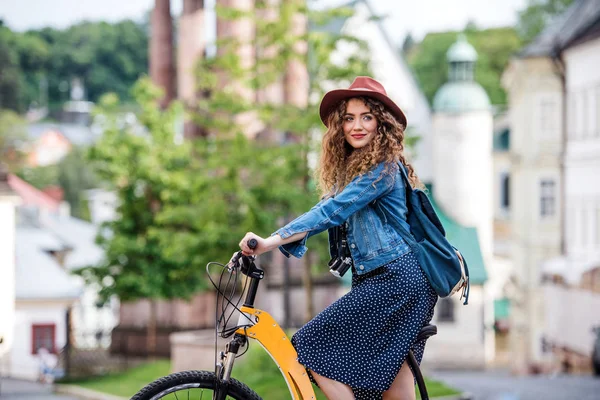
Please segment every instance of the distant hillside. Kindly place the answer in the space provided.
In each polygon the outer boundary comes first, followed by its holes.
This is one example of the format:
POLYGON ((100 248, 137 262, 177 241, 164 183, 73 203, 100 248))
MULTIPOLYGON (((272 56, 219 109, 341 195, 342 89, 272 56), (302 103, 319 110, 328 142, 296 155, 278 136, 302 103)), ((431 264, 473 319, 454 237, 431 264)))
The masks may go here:
MULTIPOLYGON (((484 88, 490 97, 492 104, 497 105, 505 105, 507 101, 505 93, 500 84, 501 75, 511 56, 517 52, 523 46, 516 30, 511 27, 480 30, 468 29, 463 32, 469 41, 477 50, 479 57, 476 68, 476 79, 484 88)), ((447 81, 448 65, 446 59, 446 53, 449 47, 454 43, 461 32, 454 31, 427 34, 422 41, 411 46, 406 55, 407 60, 414 72, 427 98, 431 104, 436 91, 447 81)))

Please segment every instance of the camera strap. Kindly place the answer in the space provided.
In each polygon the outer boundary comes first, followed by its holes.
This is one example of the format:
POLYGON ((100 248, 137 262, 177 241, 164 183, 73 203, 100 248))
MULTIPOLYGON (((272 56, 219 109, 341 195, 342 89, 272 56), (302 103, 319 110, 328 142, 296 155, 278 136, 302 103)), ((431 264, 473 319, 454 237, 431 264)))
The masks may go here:
POLYGON ((344 252, 344 248, 343 248, 345 240, 344 239, 346 233, 345 230, 345 223, 344 223, 340 225, 339 229, 335 230, 337 231, 337 235, 338 257, 343 257, 344 252))
POLYGON ((348 247, 347 240, 347 232, 346 223, 344 222, 340 227, 339 231, 338 246, 338 257, 343 258, 351 257, 351 254, 348 247))

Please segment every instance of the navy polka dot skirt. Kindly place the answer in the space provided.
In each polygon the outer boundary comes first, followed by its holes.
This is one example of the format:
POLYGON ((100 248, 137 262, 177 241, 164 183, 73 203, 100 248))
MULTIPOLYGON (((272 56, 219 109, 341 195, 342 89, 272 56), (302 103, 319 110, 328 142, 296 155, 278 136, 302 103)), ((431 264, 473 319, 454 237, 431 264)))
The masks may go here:
POLYGON ((351 291, 329 306, 299 330, 292 338, 292 342, 298 353, 298 359, 307 369, 334 380, 345 383, 353 389, 356 399, 381 399, 382 393, 390 387, 411 349, 420 364, 426 343, 414 343, 421 328, 432 320, 437 295, 422 271, 414 254, 410 252, 371 272, 361 275, 353 274, 351 291))

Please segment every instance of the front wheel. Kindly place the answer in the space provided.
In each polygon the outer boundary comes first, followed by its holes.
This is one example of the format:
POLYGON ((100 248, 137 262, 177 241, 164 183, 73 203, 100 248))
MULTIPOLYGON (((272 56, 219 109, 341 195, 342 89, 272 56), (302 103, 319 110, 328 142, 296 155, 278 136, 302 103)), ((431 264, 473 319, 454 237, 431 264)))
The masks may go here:
MULTIPOLYGON (((140 390, 131 400, 184 399, 182 398, 191 399, 212 399, 216 386, 216 379, 214 373, 206 371, 185 371, 172 374, 159 379, 149 384, 140 390)), ((245 400, 263 400, 257 394, 244 384, 232 378, 229 387, 227 395, 224 399, 245 400)))

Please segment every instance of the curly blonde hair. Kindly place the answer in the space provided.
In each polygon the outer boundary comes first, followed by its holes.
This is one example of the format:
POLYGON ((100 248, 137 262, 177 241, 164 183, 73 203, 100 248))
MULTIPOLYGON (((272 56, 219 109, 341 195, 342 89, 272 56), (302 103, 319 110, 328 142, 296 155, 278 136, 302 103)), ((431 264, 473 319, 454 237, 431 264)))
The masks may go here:
POLYGON ((383 173, 389 173, 392 166, 399 161, 407 167, 409 179, 412 187, 424 188, 413 168, 407 161, 404 155, 404 127, 384 105, 376 99, 361 96, 356 98, 364 102, 376 118, 377 122, 377 134, 368 145, 362 148, 355 149, 346 141, 343 130, 343 119, 349 99, 343 100, 328 116, 328 128, 322 140, 322 149, 319 166, 316 172, 319 184, 318 185, 321 194, 325 196, 331 196, 340 191, 354 178, 365 173, 375 165, 383 162, 387 163, 383 173))

